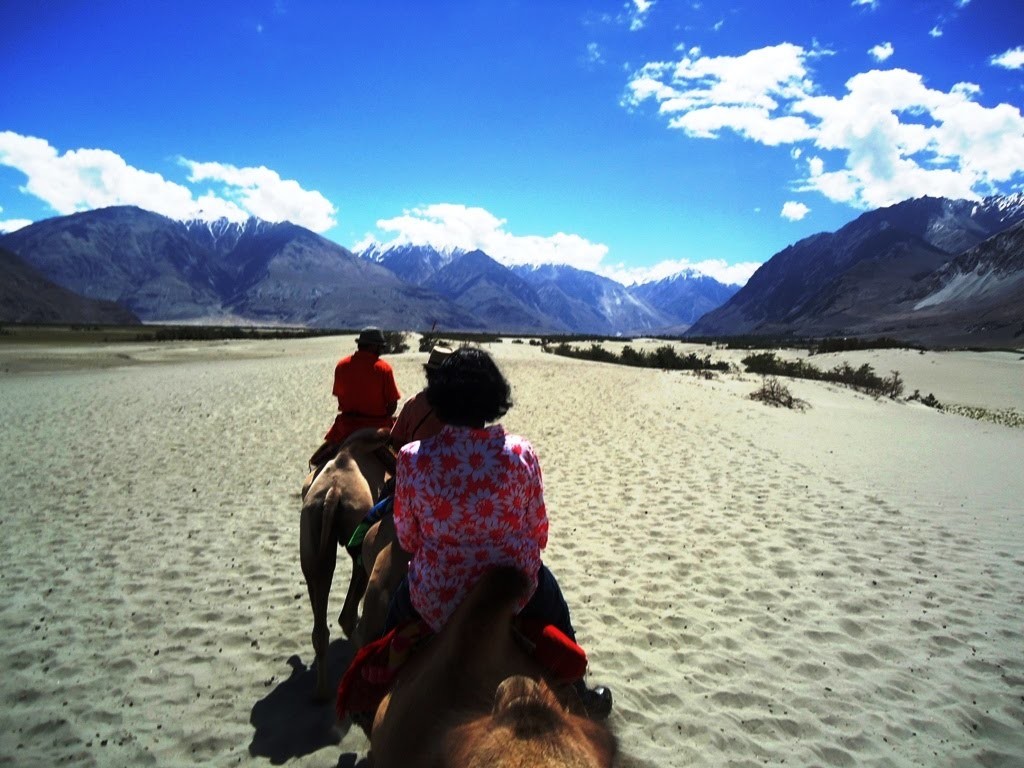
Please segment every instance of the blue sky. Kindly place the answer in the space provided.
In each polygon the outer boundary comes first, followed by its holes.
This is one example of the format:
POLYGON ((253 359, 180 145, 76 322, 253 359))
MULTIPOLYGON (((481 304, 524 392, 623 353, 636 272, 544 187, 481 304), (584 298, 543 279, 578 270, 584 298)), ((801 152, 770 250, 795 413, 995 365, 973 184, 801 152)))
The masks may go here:
POLYGON ((504 263, 567 263, 630 283, 695 268, 726 282, 742 282, 769 256, 811 233, 835 230, 865 210, 927 194, 969 198, 1024 189, 1024 4, 1017 0, 742 0, 719 2, 527 0, 323 2, 291 0, 141 2, 4 0, 0 5, 0 229, 107 205, 134 204, 175 218, 256 216, 302 224, 347 247, 407 242, 483 249, 504 263))

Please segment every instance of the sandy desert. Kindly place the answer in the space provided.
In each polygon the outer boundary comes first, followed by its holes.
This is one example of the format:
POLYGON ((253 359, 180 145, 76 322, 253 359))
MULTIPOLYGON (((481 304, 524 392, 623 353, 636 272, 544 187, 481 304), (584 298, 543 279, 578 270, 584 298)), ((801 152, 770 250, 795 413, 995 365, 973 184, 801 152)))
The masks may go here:
MULTIPOLYGON (((821 367, 842 359, 902 373, 908 390, 997 415, 994 422, 868 396, 824 382, 786 381, 810 407, 803 411, 773 408, 749 399, 760 377, 734 372, 707 381, 688 374, 566 359, 508 339, 486 345, 512 383, 515 405, 503 422, 535 443, 543 464, 551 532, 545 557, 565 592, 590 663, 589 681, 612 687, 621 766, 1024 766, 1024 430, 998 415, 1024 413, 1024 355, 1019 352, 862 351, 822 356, 821 367)), ((349 337, 192 343, 0 344, 0 665, 0 764, 16 766, 364 766, 368 743, 359 729, 335 721, 332 707, 311 704, 311 616, 298 559, 299 491, 309 456, 334 416, 330 387, 334 361, 355 347, 349 337)), ((390 355, 404 397, 422 387, 425 353, 390 355)), ((353 650, 333 625, 332 673, 339 677, 353 650)), ((677 345, 735 363, 743 352, 677 345)), ((331 615, 340 610, 344 576, 336 578, 331 615)))

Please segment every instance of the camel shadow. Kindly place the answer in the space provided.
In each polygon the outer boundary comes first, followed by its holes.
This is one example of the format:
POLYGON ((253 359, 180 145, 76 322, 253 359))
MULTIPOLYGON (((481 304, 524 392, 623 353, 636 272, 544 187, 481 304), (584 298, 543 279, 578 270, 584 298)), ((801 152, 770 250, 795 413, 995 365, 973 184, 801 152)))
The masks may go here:
MULTIPOLYGON (((316 670, 311 664, 308 668, 297 654, 286 660, 291 668, 290 676, 276 685, 265 697, 254 704, 250 714, 250 722, 255 731, 248 750, 251 756, 267 758, 274 765, 281 765, 288 761, 340 743, 350 726, 349 722, 338 722, 333 701, 318 703, 312 697, 316 682, 316 670)), ((331 685, 335 689, 354 652, 349 641, 337 640, 328 647, 328 666, 331 685)), ((367 765, 365 760, 359 762, 357 754, 342 754, 337 763, 339 768, 356 768, 367 765)))

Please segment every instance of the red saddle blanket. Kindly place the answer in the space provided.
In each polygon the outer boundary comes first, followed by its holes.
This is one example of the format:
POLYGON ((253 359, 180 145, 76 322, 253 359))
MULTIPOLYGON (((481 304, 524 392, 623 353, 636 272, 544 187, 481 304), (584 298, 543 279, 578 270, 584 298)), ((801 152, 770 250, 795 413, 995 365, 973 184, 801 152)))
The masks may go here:
MULTIPOLYGON (((350 718, 368 729, 376 711, 402 666, 416 649, 434 634, 424 622, 416 620, 399 626, 382 637, 357 651, 340 682, 336 702, 336 711, 340 719, 350 718)), ((553 681, 560 683, 571 683, 583 677, 587 667, 586 653, 580 646, 555 627, 533 620, 516 621, 516 630, 533 656, 548 672, 553 681)))

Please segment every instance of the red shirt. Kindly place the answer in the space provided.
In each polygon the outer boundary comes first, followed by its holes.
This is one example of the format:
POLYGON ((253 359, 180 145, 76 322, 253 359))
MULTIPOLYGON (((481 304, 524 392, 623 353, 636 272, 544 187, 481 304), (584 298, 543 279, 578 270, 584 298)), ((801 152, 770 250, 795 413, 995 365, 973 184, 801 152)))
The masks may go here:
POLYGON ((393 404, 399 400, 400 396, 391 366, 377 355, 368 351, 360 350, 339 360, 336 366, 332 394, 338 398, 339 410, 344 413, 352 413, 366 416, 383 417, 390 415, 393 404))

